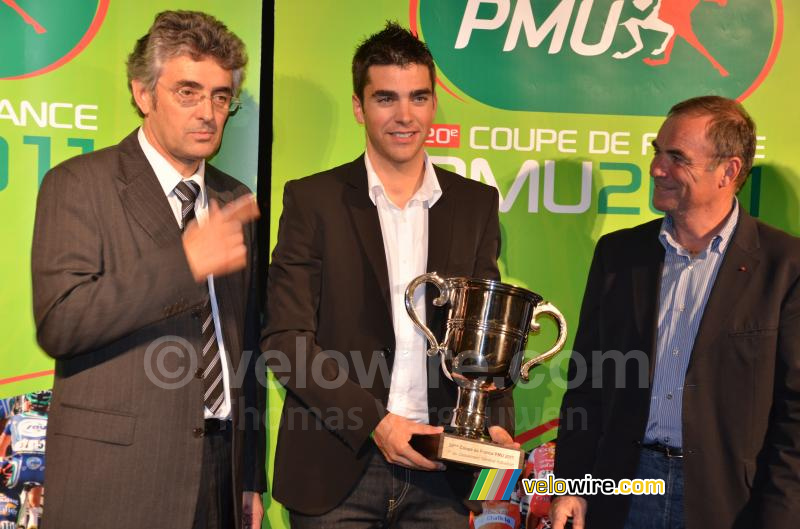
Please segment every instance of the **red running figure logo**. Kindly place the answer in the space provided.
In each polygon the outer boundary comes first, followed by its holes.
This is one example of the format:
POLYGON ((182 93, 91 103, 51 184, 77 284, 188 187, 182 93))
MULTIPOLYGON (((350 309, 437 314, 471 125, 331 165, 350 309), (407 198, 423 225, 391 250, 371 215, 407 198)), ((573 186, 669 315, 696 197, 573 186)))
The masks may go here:
MULTIPOLYGON (((633 5, 643 12, 655 2, 655 6, 647 17, 641 19, 631 18, 620 24, 627 29, 634 41, 634 45, 629 51, 613 53, 613 57, 617 59, 625 59, 641 50, 643 45, 639 30, 644 29, 664 33, 666 36, 661 46, 652 51, 651 55, 655 56, 663 54, 661 58, 649 57, 644 59, 645 63, 651 66, 663 65, 670 63, 671 53, 677 36, 681 36, 694 48, 706 58, 723 77, 727 77, 729 73, 708 51, 695 35, 690 16, 701 0, 633 0, 633 5)), ((727 0, 702 0, 707 3, 714 3, 723 7, 727 5, 727 0)))

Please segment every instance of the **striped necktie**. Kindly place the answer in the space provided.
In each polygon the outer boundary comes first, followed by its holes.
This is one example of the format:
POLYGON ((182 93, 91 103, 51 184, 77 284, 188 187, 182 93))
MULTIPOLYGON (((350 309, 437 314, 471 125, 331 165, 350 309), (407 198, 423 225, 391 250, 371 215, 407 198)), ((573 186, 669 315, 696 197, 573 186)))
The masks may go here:
MULTIPOLYGON (((202 351, 201 366, 203 370, 204 396, 204 405, 215 416, 224 401, 224 388, 222 380, 223 376, 216 331, 213 319, 210 295, 206 299, 201 311, 201 317, 202 325, 201 329, 203 346, 202 351)), ((195 218, 195 203, 200 190, 199 185, 193 181, 182 180, 175 188, 175 193, 181 203, 181 226, 183 231, 189 222, 195 218)))

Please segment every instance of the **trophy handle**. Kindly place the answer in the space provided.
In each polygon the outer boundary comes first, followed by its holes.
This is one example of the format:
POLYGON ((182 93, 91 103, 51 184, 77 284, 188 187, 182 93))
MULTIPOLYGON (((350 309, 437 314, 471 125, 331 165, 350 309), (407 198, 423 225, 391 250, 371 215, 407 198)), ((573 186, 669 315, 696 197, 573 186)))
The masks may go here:
POLYGON ((422 331, 431 345, 427 352, 428 356, 434 356, 442 350, 442 346, 438 342, 435 336, 426 325, 422 323, 414 307, 413 298, 415 290, 421 285, 425 283, 432 283, 438 288, 440 295, 433 300, 434 305, 441 307, 448 302, 450 295, 450 291, 445 281, 435 272, 422 274, 410 282, 405 291, 405 307, 414 325, 422 331))
POLYGON ((548 302, 545 302, 538 305, 534 308, 531 323, 531 332, 538 332, 540 329, 540 325, 536 320, 537 316, 541 314, 548 314, 553 317, 557 325, 558 331, 557 339, 553 347, 546 352, 526 362, 521 369, 521 379, 526 382, 529 380, 529 370, 533 367, 549 359, 561 350, 567 338, 567 326, 566 321, 561 312, 553 305, 548 302))

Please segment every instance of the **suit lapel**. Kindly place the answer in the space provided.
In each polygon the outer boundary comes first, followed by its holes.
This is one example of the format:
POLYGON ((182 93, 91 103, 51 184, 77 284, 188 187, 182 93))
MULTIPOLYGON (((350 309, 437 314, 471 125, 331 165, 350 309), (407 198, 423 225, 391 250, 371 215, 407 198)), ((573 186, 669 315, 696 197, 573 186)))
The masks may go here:
POLYGON ((205 178, 204 176, 210 207, 210 200, 215 200, 221 208, 232 201, 233 201, 234 197, 232 192, 223 188, 221 177, 215 168, 206 163, 205 178))
POLYGON ((640 248, 640 252, 635 261, 632 271, 633 303, 633 311, 636 327, 642 339, 642 344, 647 344, 646 351, 650 359, 650 379, 651 381, 655 364, 657 318, 660 292, 660 281, 664 258, 664 249, 659 240, 660 222, 654 221, 652 229, 645 232, 640 248))
MULTIPOLYGON (((242 348, 239 338, 240 334, 238 330, 244 328, 244 314, 240 313, 241 303, 237 303, 237 293, 243 296, 244 290, 242 285, 243 277, 243 271, 214 278, 215 295, 219 311, 223 336, 228 356, 233 365, 237 365, 238 355, 242 348)), ((223 188, 223 184, 219 174, 207 162, 205 176, 205 183, 209 201, 215 200, 221 209, 234 199, 232 192, 223 188)))
POLYGON ((124 206, 130 213, 130 217, 134 219, 153 240, 159 247, 180 240, 180 229, 161 186, 154 172, 139 145, 136 131, 127 137, 119 144, 121 155, 121 172, 119 177, 122 182, 120 197, 124 206))
POLYGON ((356 232, 379 285, 379 289, 386 305, 387 311, 391 314, 391 301, 389 285, 388 269, 386 261, 386 256, 377 208, 369 198, 366 167, 362 156, 343 168, 346 173, 345 177, 348 185, 345 192, 345 199, 356 232))
POLYGON ((428 218, 428 238, 427 271, 444 273, 447 268, 453 238, 452 234, 454 221, 454 203, 450 194, 446 192, 451 182, 447 175, 437 172, 437 178, 442 191, 440 199, 429 209, 428 218))
MULTIPOLYGON (((428 210, 428 247, 426 272, 438 272, 441 276, 446 277, 453 237, 454 213, 454 202, 450 193, 446 192, 451 182, 448 175, 436 172, 442 192, 442 197, 428 210)), ((426 322, 429 327, 435 326, 437 310, 433 307, 433 301, 439 294, 438 290, 432 285, 428 284, 425 292, 426 306, 426 322)))
POLYGON ((745 288, 745 283, 749 281, 760 262, 755 252, 759 245, 755 220, 741 209, 739 221, 719 269, 702 317, 690 359, 689 368, 704 351, 712 347, 720 333, 726 332, 727 323, 745 288))

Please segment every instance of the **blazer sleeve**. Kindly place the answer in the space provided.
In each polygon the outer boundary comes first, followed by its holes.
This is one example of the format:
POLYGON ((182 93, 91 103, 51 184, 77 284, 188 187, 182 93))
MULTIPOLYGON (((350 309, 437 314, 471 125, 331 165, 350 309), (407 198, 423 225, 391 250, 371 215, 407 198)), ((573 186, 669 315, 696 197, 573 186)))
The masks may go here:
POLYGON ((761 484, 758 491, 753 491, 760 507, 760 513, 754 526, 791 529, 797 526, 797 520, 800 513, 800 443, 800 278, 797 278, 784 299, 779 322, 776 361, 776 374, 773 406, 766 441, 761 455, 766 476, 756 476, 757 482, 761 484))
POLYGON ((602 405, 601 385, 592 377, 600 377, 591 367, 591 350, 602 348, 600 342, 599 314, 607 274, 604 268, 604 254, 605 238, 601 238, 596 246, 588 277, 580 313, 578 326, 568 370, 567 380, 583 380, 579 385, 567 389, 561 405, 554 473, 559 478, 580 478, 593 471, 596 448, 601 431, 602 405), (592 375, 583 377, 575 376, 579 365, 587 366, 581 370, 592 375), (585 420, 574 420, 578 415, 585 420))
MULTIPOLYGON (((116 219, 103 218, 95 201, 99 193, 93 186, 103 185, 97 181, 107 179, 94 174, 108 167, 100 168, 84 159, 48 171, 38 195, 31 257, 34 314, 39 344, 49 356, 59 359, 87 353, 107 345, 136 331, 201 303, 206 295, 205 288, 194 281, 180 240, 154 251, 130 258, 125 266, 110 271, 104 261, 104 254, 130 243, 121 236, 116 240, 106 232, 116 219)), ((105 192, 116 192, 114 188, 107 188, 105 192)))
POLYGON ((299 200, 295 182, 287 182, 284 191, 283 209, 279 225, 277 242, 269 269, 267 293, 267 322, 261 343, 267 363, 278 381, 331 431, 346 443, 354 452, 358 451, 387 412, 381 401, 341 372, 339 363, 333 354, 323 350, 316 338, 321 290, 321 274, 323 262, 322 227, 316 225, 317 220, 308 206, 299 200), (358 412, 362 420, 355 423, 340 420, 344 410, 358 412))

